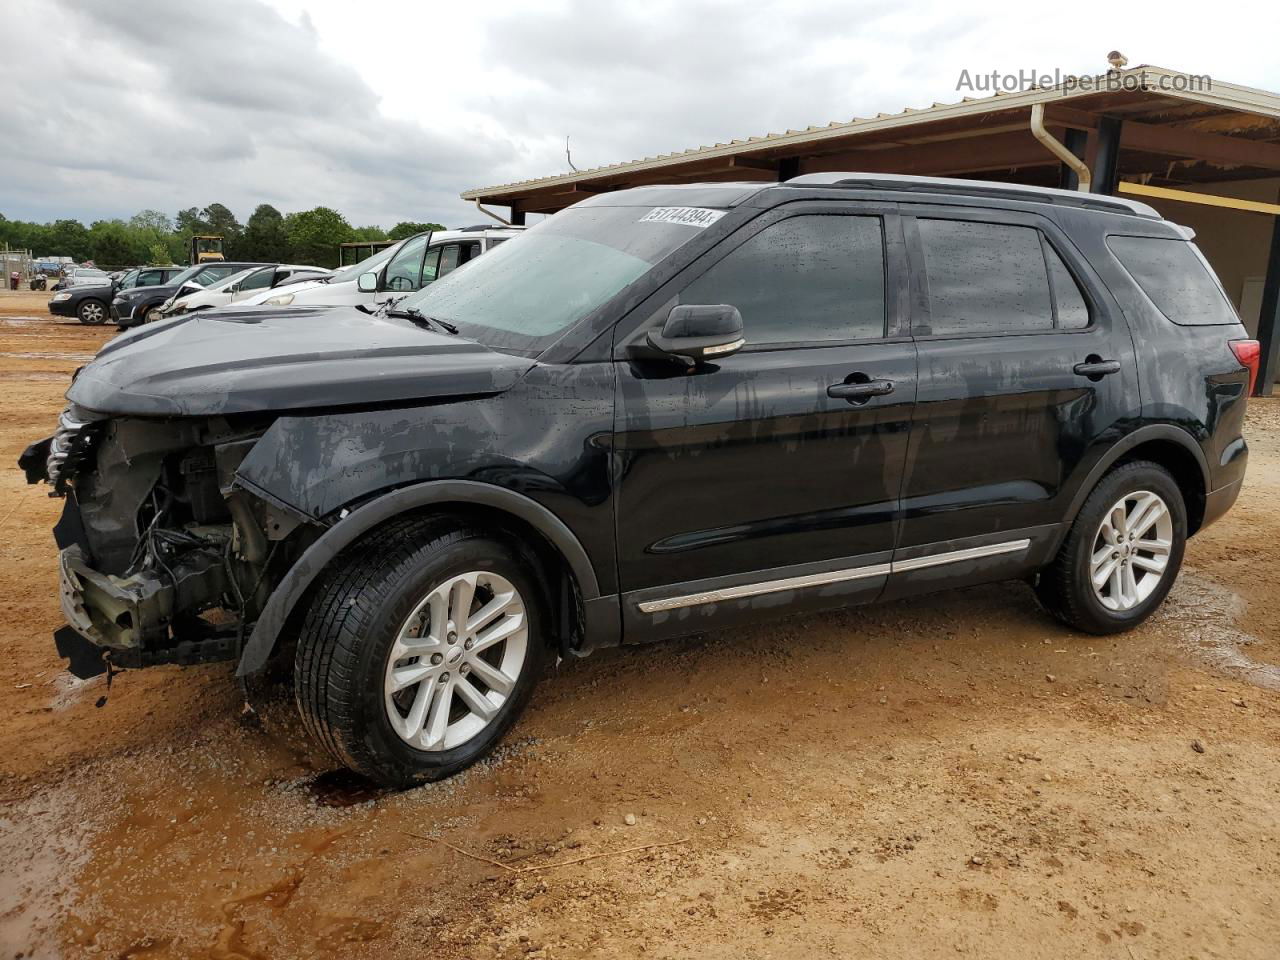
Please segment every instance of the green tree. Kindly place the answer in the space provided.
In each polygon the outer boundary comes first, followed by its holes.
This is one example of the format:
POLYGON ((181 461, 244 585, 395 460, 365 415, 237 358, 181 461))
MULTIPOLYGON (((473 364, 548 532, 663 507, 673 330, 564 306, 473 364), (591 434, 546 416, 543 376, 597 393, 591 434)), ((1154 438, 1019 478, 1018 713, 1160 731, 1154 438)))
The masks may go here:
POLYGON ((232 243, 241 235, 242 227, 230 209, 220 203, 213 203, 201 210, 201 218, 209 227, 209 233, 223 236, 228 243, 232 243))
POLYGON ((112 267, 130 266, 146 258, 146 246, 139 247, 123 220, 95 221, 89 229, 93 261, 101 266, 112 267))
POLYGON ((208 222, 201 218, 199 208, 191 207, 177 212, 175 219, 175 228, 178 234, 184 234, 188 238, 195 234, 206 234, 210 232, 210 226, 208 222))
POLYGON ((285 227, 285 219, 279 210, 269 204, 260 204, 248 220, 236 248, 236 259, 266 262, 288 262, 291 257, 289 240, 285 227))
POLYGON ((386 239, 395 240, 400 240, 418 233, 426 231, 441 231, 446 229, 442 224, 434 223, 399 222, 387 232, 386 239))
POLYGON ((289 214, 284 222, 291 252, 291 260, 301 263, 335 267, 338 262, 338 244, 352 240, 353 229, 343 216, 329 207, 317 207, 312 210, 289 214))
POLYGON ((353 240, 360 241, 383 241, 388 239, 387 232, 377 225, 369 225, 371 226, 357 227, 353 228, 353 240))
POLYGON ((164 242, 156 242, 150 246, 149 251, 148 261, 151 265, 162 266, 173 262, 171 256, 169 248, 164 242))
POLYGON ((173 232, 174 224, 167 215, 160 211, 152 209, 141 210, 129 219, 129 227, 139 232, 148 232, 159 236, 163 236, 173 232))
POLYGON ((50 227, 46 242, 52 249, 45 252, 49 255, 70 256, 79 263, 91 257, 91 243, 88 229, 78 220, 61 219, 54 222, 50 227))

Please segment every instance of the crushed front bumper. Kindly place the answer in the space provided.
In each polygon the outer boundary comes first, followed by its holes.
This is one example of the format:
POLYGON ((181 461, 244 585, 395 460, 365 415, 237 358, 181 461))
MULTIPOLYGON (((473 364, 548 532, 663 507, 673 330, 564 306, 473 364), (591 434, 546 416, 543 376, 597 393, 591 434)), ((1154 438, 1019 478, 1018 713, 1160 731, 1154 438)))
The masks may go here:
POLYGON ((120 578, 94 570, 85 560, 80 545, 72 545, 60 551, 60 606, 70 628, 100 653, 95 658, 63 632, 54 636, 60 655, 71 659, 69 669, 78 676, 93 676, 105 669, 105 659, 120 667, 139 667, 162 663, 195 663, 231 659, 236 653, 235 636, 183 639, 172 636, 175 614, 207 606, 209 598, 220 596, 228 587, 225 568, 215 552, 194 551, 163 575, 144 571, 120 578))

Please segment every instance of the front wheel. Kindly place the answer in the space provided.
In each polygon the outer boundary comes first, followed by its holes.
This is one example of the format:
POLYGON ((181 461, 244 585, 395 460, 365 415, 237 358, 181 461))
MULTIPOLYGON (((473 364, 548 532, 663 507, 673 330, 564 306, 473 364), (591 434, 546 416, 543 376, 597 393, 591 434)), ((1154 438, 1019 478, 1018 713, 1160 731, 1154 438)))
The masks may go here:
POLYGON ((417 518, 395 521, 370 535, 343 554, 326 574, 301 627, 295 661, 295 694, 304 722, 313 736, 344 764, 390 787, 404 787, 449 776, 484 756, 513 724, 528 700, 540 672, 547 643, 544 594, 533 574, 534 564, 515 543, 446 520, 417 518))
POLYGON ((106 321, 108 314, 105 304, 97 300, 87 299, 81 303, 77 311, 77 316, 80 323, 87 325, 100 325, 106 321))
POLYGON ((1041 573, 1035 589, 1038 598, 1047 611, 1075 628, 1094 634, 1107 634, 1130 629, 1141 623, 1159 606, 1173 585, 1183 558, 1187 533, 1187 517, 1184 497, 1174 479, 1163 467, 1146 460, 1123 465, 1104 477, 1083 505, 1053 563, 1041 573))
POLYGON ((151 323, 162 318, 158 305, 153 307, 146 308, 141 317, 140 324, 146 324, 151 323))

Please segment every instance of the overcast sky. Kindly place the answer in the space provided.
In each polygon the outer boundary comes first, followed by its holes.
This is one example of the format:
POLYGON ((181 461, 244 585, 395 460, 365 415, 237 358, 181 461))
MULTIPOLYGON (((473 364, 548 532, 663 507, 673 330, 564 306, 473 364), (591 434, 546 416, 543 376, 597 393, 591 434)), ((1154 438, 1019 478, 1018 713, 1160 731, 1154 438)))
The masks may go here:
POLYGON ((1276 12, 1270 3, 1085 4, 1075 16, 1069 6, 1021 2, 972 5, 892 0, 762 2, 758 0, 561 0, 393 2, 337 0, 219 0, 212 4, 152 0, 4 0, 0 105, 0 214, 23 219, 126 217, 140 209, 227 204, 243 222, 259 201, 289 211, 329 204, 358 226, 434 219, 453 226, 477 221, 476 212, 457 198, 463 189, 565 172, 564 137, 570 135, 574 163, 582 168, 746 136, 959 99, 955 84, 962 70, 1102 72, 1107 51, 1118 47, 1135 64, 1150 63, 1280 91, 1280 59, 1275 52, 1276 12))

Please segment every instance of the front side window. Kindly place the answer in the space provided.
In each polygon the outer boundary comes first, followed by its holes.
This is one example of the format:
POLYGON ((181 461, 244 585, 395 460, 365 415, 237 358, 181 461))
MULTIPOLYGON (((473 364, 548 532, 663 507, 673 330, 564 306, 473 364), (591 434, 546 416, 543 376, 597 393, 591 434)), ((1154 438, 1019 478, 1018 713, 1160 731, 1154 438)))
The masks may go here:
POLYGON ((1054 329, 1053 309, 1045 259, 1039 231, 1029 226, 920 218, 918 225, 926 263, 926 278, 932 335, 984 335, 1013 332, 1030 332, 1054 329))
POLYGON ((1109 248, 1157 308, 1172 322, 1182 325, 1223 325, 1238 323, 1234 310, 1192 242, 1176 239, 1112 236, 1107 239, 1109 248))
POLYGON ((158 285, 162 280, 163 276, 162 271, 156 270, 147 270, 139 273, 137 277, 137 285, 142 287, 158 285))
POLYGON ((138 278, 140 271, 136 268, 127 272, 120 280, 118 290, 125 290, 130 289, 137 285, 138 278))
POLYGON ((400 292, 411 292, 419 289, 421 277, 423 273, 423 255, 430 235, 425 234, 412 239, 401 248, 387 267, 384 283, 385 289, 400 292))
POLYGON ((680 294, 682 304, 729 304, 739 309, 748 345, 860 339, 884 336, 885 322, 885 263, 881 221, 875 216, 806 215, 789 218, 769 226, 721 259, 680 294))
POLYGON ((239 289, 240 292, 255 290, 265 289, 271 286, 275 268, 268 267, 259 270, 251 274, 241 281, 239 289))

